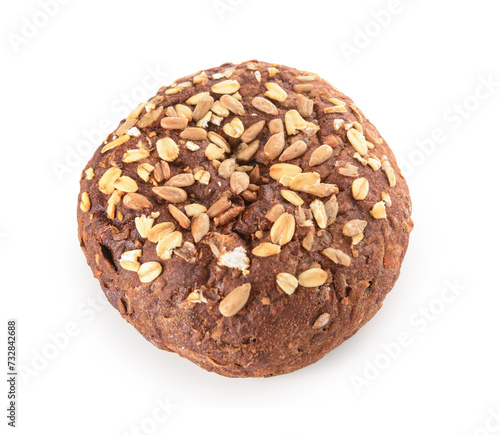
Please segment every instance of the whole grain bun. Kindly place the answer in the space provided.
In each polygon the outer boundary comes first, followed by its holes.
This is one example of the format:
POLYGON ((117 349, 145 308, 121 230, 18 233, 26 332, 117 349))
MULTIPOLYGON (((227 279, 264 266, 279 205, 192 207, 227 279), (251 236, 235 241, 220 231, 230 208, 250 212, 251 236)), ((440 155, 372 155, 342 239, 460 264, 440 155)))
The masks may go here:
POLYGON ((378 310, 397 279, 412 229, 410 194, 390 148, 352 100, 316 75, 280 65, 251 61, 239 65, 227 64, 180 79, 170 86, 161 88, 155 97, 137 107, 100 146, 82 174, 78 214, 79 239, 88 262, 110 303, 148 340, 163 350, 174 351, 205 369, 230 377, 266 377, 292 372, 313 363, 357 332, 378 310))

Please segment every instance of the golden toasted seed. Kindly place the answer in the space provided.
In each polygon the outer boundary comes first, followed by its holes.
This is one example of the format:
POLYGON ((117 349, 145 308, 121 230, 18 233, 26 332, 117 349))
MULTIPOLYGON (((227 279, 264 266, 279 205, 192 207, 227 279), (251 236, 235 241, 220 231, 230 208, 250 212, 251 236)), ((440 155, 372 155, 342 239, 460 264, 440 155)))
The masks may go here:
POLYGON ((269 170, 269 174, 272 178, 276 180, 280 180, 284 175, 288 176, 293 177, 301 173, 302 169, 298 166, 286 163, 278 163, 271 166, 269 170))
POLYGON ((309 162, 309 166, 314 166, 319 165, 327 161, 331 157, 333 153, 333 149, 328 145, 324 144, 326 145, 322 145, 315 150, 311 155, 309 162))
POLYGON ((189 98, 185 103, 189 105, 197 105, 202 98, 211 96, 209 92, 202 92, 197 94, 196 94, 189 98))
POLYGON ((85 213, 89 212, 91 208, 91 203, 89 195, 87 192, 83 192, 81 196, 80 209, 85 213))
POLYGON ((214 103, 214 101, 213 97, 209 96, 205 96, 205 97, 200 98, 193 112, 192 117, 195 122, 199 121, 200 120, 209 112, 212 107, 214 103))
POLYGON ((285 115, 285 124, 288 135, 292 135, 296 134, 301 130, 305 130, 307 126, 306 122, 297 110, 289 110, 285 115))
POLYGON ((226 123, 223 127, 223 131, 229 136, 234 138, 238 138, 242 135, 244 131, 244 127, 243 124, 239 118, 234 118, 230 123, 226 123))
POLYGON ((348 237, 352 237, 357 235, 361 233, 363 233, 365 226, 366 228, 367 223, 366 221, 357 219, 353 219, 345 223, 342 230, 343 234, 348 237))
POLYGON ((207 185, 209 184, 210 178, 211 176, 209 172, 205 170, 201 170, 197 172, 196 172, 194 176, 194 179, 198 181, 202 184, 207 185))
POLYGON ((291 241, 294 235, 295 231, 295 220, 292 214, 286 213, 282 213, 278 218, 273 225, 270 231, 270 235, 272 243, 282 246, 291 241))
POLYGON ((258 151, 259 147, 259 140, 255 140, 248 145, 246 147, 244 146, 237 152, 236 156, 237 160, 244 162, 248 162, 255 154, 258 151))
POLYGON ((213 218, 228 210, 231 207, 232 203, 225 195, 218 200, 208 209, 207 214, 210 218, 213 218))
POLYGON ((350 142, 353 147, 361 156, 365 156, 368 152, 368 148, 367 145, 366 140, 363 134, 356 129, 352 128, 347 131, 347 136, 350 142))
POLYGON ((279 287, 287 294, 290 295, 294 293, 299 283, 296 277, 288 273, 279 273, 276 278, 276 282, 279 287))
POLYGON ((185 212, 188 217, 194 217, 199 214, 207 212, 207 208, 206 207, 202 205, 197 203, 192 203, 194 204, 189 204, 184 207, 185 212))
POLYGON ((230 115, 230 111, 227 108, 227 107, 222 104, 221 101, 215 101, 211 108, 211 111, 216 115, 220 117, 226 117, 230 115))
MULTIPOLYGON (((111 195, 109 199, 108 200, 107 215, 111 220, 115 219, 116 210, 116 206, 119 204, 124 193, 117 190, 115 190, 111 195)), ((136 194, 132 194, 130 195, 134 195, 136 194)))
POLYGON ((190 122, 193 118, 193 113, 191 109, 187 106, 183 104, 176 104, 175 109, 177 117, 182 117, 188 119, 190 122))
POLYGON ((298 140, 294 142, 291 145, 285 149, 279 158, 280 161, 286 161, 294 159, 302 155, 307 149, 307 145, 304 141, 298 140))
POLYGON ((382 169, 386 175, 388 179, 390 188, 391 187, 395 187, 396 185, 396 179, 394 170, 391 165, 386 155, 385 157, 385 154, 382 158, 382 169))
POLYGON ((210 142, 205 150, 205 156, 210 160, 220 160, 224 159, 224 150, 218 146, 210 142))
POLYGON ((114 189, 114 182, 120 177, 122 173, 121 169, 115 167, 111 167, 105 172, 99 181, 98 185, 101 192, 107 195, 113 193, 114 189))
POLYGON ((278 69, 274 67, 269 67, 268 70, 269 74, 269 78, 271 78, 273 77, 280 72, 279 69, 278 69))
POLYGON ((229 317, 233 316, 239 312, 246 304, 249 298, 251 287, 250 282, 238 287, 233 290, 221 301, 219 305, 219 309, 221 313, 224 317, 229 317))
POLYGON ((292 178, 290 182, 290 186, 293 190, 302 191, 306 186, 310 186, 319 183, 321 178, 319 173, 313 172, 308 172, 302 173, 296 175, 292 178))
POLYGON ((382 199, 385 203, 387 207, 391 207, 392 205, 392 201, 390 197, 390 195, 385 192, 382 192, 381 195, 382 199))
POLYGON ((319 268, 312 268, 300 274, 298 278, 298 281, 301 286, 309 288, 316 287, 323 285, 326 281, 328 277, 327 272, 319 268))
POLYGON ((323 313, 318 317, 312 327, 314 329, 318 329, 322 328, 326 325, 327 325, 330 319, 330 314, 328 313, 323 313))
POLYGON ((112 141, 107 144, 102 148, 101 153, 104 153, 125 143, 130 140, 130 136, 128 135, 124 135, 112 141))
POLYGON ((238 81, 234 80, 226 80, 213 85, 211 89, 213 93, 222 94, 232 94, 236 92, 240 89, 240 85, 238 81))
POLYGON ((318 200, 314 200, 310 205, 311 212, 312 212, 315 219, 319 227, 323 229, 327 227, 327 216, 326 212, 325 207, 322 201, 318 200))
POLYGON ((376 219, 382 219, 387 217, 385 204, 384 201, 380 201, 380 202, 375 203, 370 212, 372 216, 376 219))
POLYGON ((115 180, 115 181, 114 185, 115 189, 128 193, 133 193, 137 191, 138 190, 138 186, 135 180, 130 177, 126 176, 122 176, 115 180))
POLYGON ((239 194, 248 188, 250 182, 248 174, 244 172, 234 172, 230 177, 230 186, 233 191, 235 194, 239 194))
POLYGON ((170 177, 170 168, 169 164, 165 161, 162 160, 157 163, 154 168, 154 172, 153 172, 155 180, 158 182, 160 182, 164 180, 168 180, 170 177))
POLYGON ((331 248, 327 248, 322 251, 323 256, 324 255, 335 263, 340 264, 346 266, 350 266, 351 262, 351 258, 346 254, 340 250, 339 249, 331 248))
POLYGON ((254 140, 257 136, 262 130, 265 125, 265 121, 258 121, 247 128, 240 138, 242 142, 247 143, 249 143, 254 140))
POLYGON ((225 179, 229 179, 234 172, 235 172, 236 164, 236 160, 234 159, 225 159, 221 164, 218 169, 218 172, 219 176, 225 179))
POLYGON ((275 222, 285 211, 284 207, 280 204, 275 204, 269 211, 266 215, 265 217, 272 222, 275 222))
POLYGON ((208 77, 205 71, 202 71, 201 73, 194 76, 193 79, 193 83, 196 84, 200 83, 207 79, 208 79, 208 77))
POLYGON ((203 140, 207 138, 207 132, 205 129, 197 127, 187 127, 180 135, 181 139, 192 140, 199 140, 199 141, 203 140))
POLYGON ((311 116, 313 112, 314 104, 313 100, 309 99, 302 95, 299 95, 298 98, 297 110, 302 117, 309 117, 311 116))
POLYGON ((187 187, 193 185, 195 182, 194 176, 192 174, 188 173, 183 173, 185 174, 179 174, 172 177, 167 181, 165 185, 167 186, 178 187, 187 187))
POLYGON ((139 268, 140 268, 140 264, 138 260, 142 255, 142 249, 126 251, 121 255, 120 261, 120 265, 123 269, 128 270, 134 272, 138 272, 139 268))
POLYGON ((284 132, 284 128, 283 121, 279 118, 269 121, 269 130, 271 134, 276 134, 282 132, 284 132))
POLYGON ((135 210, 139 210, 152 207, 152 203, 144 196, 140 194, 134 193, 129 193, 124 196, 123 201, 123 205, 128 208, 135 210))
POLYGON ((201 213, 196 215, 193 219, 191 229, 192 234, 195 244, 202 240, 205 235, 209 232, 210 222, 208 215, 205 213, 201 213))
POLYGON ((232 112, 237 115, 244 116, 246 113, 244 107, 241 102, 240 103, 237 99, 230 95, 224 95, 220 98, 220 102, 228 109, 232 112))
POLYGON ((191 222, 189 218, 180 210, 172 204, 168 204, 168 209, 174 219, 178 222, 181 227, 185 229, 189 229, 191 225, 191 222))
POLYGON ((141 119, 137 122, 136 126, 139 128, 143 128, 147 127, 151 125, 158 120, 162 113, 163 113, 163 109, 164 108, 160 107, 156 109, 151 111, 144 114, 141 119))
POLYGON ((339 206, 337 200, 335 196, 332 196, 325 204, 325 209, 327 216, 327 226, 329 226, 335 222, 338 212, 339 206))
POLYGON ((296 206, 300 206, 304 204, 304 201, 299 195, 292 191, 288 190, 281 190, 281 194, 284 199, 296 206))
POLYGON ((353 165, 347 162, 344 166, 339 168, 338 172, 342 175, 350 177, 357 177, 358 175, 358 167, 353 165))
POLYGON ((252 100, 252 104, 256 109, 268 114, 274 115, 278 115, 278 110, 274 104, 270 101, 264 98, 260 97, 256 97, 252 100))
POLYGON ((158 243, 161 239, 169 234, 173 233, 175 231, 175 227, 174 223, 170 222, 166 222, 155 225, 149 231, 147 236, 148 240, 154 243, 158 243))
POLYGON ((293 86, 294 92, 301 93, 306 93, 311 91, 314 89, 314 85, 309 83, 304 83, 306 84, 297 84, 293 86))
POLYGON ((142 110, 145 108, 146 104, 147 103, 141 103, 128 115, 127 120, 136 119, 138 118, 142 110))
POLYGON ((215 144, 221 148, 227 153, 231 153, 231 148, 227 141, 221 136, 214 132, 209 132, 208 134, 208 138, 211 142, 215 144))
POLYGON ((95 175, 94 169, 92 168, 90 168, 85 171, 86 176, 86 180, 90 180, 94 179, 95 175))
POLYGON ((198 151, 200 148, 200 146, 190 141, 187 141, 186 144, 186 148, 191 151, 198 151))
POLYGON ((162 267, 160 263, 156 262, 148 262, 141 265, 137 273, 138 273, 139 278, 142 283, 148 283, 154 281, 160 275, 162 271, 162 267))
POLYGON ((339 190, 337 186, 333 184, 317 183, 318 184, 302 186, 301 191, 309 194, 316 196, 321 197, 328 197, 339 192, 339 190))
POLYGON ((121 160, 125 163, 131 163, 142 160, 150 156, 150 152, 148 150, 142 149, 133 149, 126 152, 125 152, 121 160))
POLYGON ((168 137, 160 139, 156 142, 156 146, 159 156, 164 160, 168 162, 173 162, 178 156, 180 151, 178 145, 174 141, 174 140, 168 137))
POLYGON ((261 243, 256 247, 252 250, 252 254, 258 257, 266 257, 279 254, 281 250, 281 246, 277 245, 265 242, 267 243, 261 243))
POLYGON ((187 200, 187 193, 182 189, 177 187, 165 186, 160 187, 153 187, 153 192, 161 198, 173 203, 181 203, 187 200))
POLYGON ((355 200, 363 200, 367 197, 369 190, 369 183, 367 179, 363 177, 357 179, 353 181, 352 186, 352 194, 355 200))
POLYGON ((141 217, 136 217, 135 220, 135 225, 137 230, 139 234, 142 238, 148 238, 149 233, 152 228, 154 223, 154 219, 153 218, 149 218, 145 215, 141 215, 141 217))
POLYGON ((148 182, 150 177, 151 172, 154 171, 154 167, 151 165, 147 163, 143 163, 138 166, 137 171, 138 174, 140 178, 146 182, 148 182))
POLYGON ((161 127, 165 129, 174 130, 172 129, 179 130, 177 129, 183 130, 181 129, 187 128, 186 127, 188 123, 188 119, 183 117, 166 117, 161 120, 161 127))
POLYGON ((282 152, 285 144, 285 139, 283 132, 272 135, 265 145, 264 150, 265 155, 270 159, 274 159, 278 157, 282 152))
POLYGON ((311 251, 312 248, 314 243, 315 238, 314 236, 314 232, 310 231, 307 236, 303 239, 302 244, 303 248, 307 250, 307 251, 311 251))
POLYGON ((283 90, 278 84, 271 82, 269 82, 265 84, 265 85, 268 90, 264 95, 269 98, 273 99, 280 102, 284 102, 287 98, 287 94, 285 90, 283 90))
POLYGON ((160 239, 156 247, 157 254, 161 259, 166 260, 171 259, 172 255, 174 249, 182 245, 182 233, 178 231, 174 231, 174 232, 164 235, 160 239))

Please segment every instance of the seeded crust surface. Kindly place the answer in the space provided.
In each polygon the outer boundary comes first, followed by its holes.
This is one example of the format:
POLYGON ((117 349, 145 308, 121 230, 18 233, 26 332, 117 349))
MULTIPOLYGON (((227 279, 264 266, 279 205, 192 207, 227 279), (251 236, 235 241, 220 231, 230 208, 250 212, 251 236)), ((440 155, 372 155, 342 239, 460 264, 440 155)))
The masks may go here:
POLYGON ((316 75, 280 65, 251 61, 239 65, 225 64, 176 81, 172 86, 162 87, 154 98, 136 108, 101 145, 82 173, 78 212, 79 240, 88 262, 110 303, 148 340, 161 349, 175 352, 205 369, 229 377, 266 377, 289 373, 312 364, 357 332, 379 309, 398 277, 412 227, 410 194, 390 148, 352 100, 316 75))

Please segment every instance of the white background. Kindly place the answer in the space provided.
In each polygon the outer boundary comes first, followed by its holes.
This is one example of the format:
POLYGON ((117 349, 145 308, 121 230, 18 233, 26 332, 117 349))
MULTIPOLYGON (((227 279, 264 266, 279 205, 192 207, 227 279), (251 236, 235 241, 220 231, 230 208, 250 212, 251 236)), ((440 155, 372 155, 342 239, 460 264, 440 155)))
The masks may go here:
MULTIPOLYGON (((500 427, 492 418, 500 409, 500 361, 498 337, 500 318, 498 199, 500 87, 500 33, 498 1, 490 0, 461 1, 401 0, 396 12, 383 13, 392 1, 271 1, 267 0, 175 1, 159 0, 67 1, 48 17, 37 0, 9 2, 0 13, 2 62, 0 88, 2 131, 0 178, 0 255, 2 295, 2 359, 6 358, 7 318, 18 319, 18 361, 25 374, 18 379, 18 434, 234 433, 308 434, 313 433, 366 434, 500 434, 500 427), (405 170, 413 199, 415 228, 399 281, 376 317, 354 337, 313 366, 292 374, 270 379, 228 379, 208 373, 173 354, 160 351, 143 339, 110 305, 96 298, 102 293, 79 248, 76 229, 76 215, 79 174, 95 148, 136 103, 153 95, 157 88, 187 74, 228 61, 239 62, 255 58, 316 72, 353 98, 388 141, 405 170), (410 344, 396 352, 394 342, 405 331, 410 344), (156 403, 168 400, 173 407, 166 418, 156 403), (357 390, 352 382, 356 376, 366 382, 357 390), (462 293, 451 300, 450 284, 462 293), (426 321, 421 310, 430 307, 431 316, 426 321), (383 346, 391 343, 394 350, 389 357, 383 346), (370 363, 383 367, 364 373, 370 363), (481 83, 491 81, 489 92, 481 83)), ((2 382, 2 404, 6 404, 7 384, 2 382)), ((7 421, 2 417, 2 434, 7 421)))

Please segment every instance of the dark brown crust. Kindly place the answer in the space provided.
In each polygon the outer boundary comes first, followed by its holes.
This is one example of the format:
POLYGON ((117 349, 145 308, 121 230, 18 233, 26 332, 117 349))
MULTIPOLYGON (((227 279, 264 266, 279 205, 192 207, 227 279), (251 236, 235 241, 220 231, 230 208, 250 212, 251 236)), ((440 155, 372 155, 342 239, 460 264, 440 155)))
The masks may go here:
MULTIPOLYGON (((409 191, 392 152, 385 141, 377 141, 379 133, 355 107, 350 99, 318 77, 312 82, 301 81, 298 76, 308 74, 288 67, 255 61, 238 65, 227 64, 206 71, 208 77, 235 68, 231 80, 238 80, 246 116, 238 116, 246 127, 262 119, 267 125, 258 136, 261 151, 270 134, 267 123, 297 106, 298 94, 292 89, 295 84, 312 83, 315 89, 303 95, 314 100, 314 112, 307 121, 319 123, 320 129, 316 136, 308 137, 308 148, 303 157, 287 162, 301 166, 304 172, 319 172, 323 183, 337 184, 339 211, 336 220, 328 229, 333 241, 326 245, 318 236, 310 253, 300 244, 310 229, 298 226, 292 241, 282 247, 280 254, 264 258, 255 257, 250 251, 260 243, 270 241, 269 230, 273 224, 264 217, 273 205, 279 203, 292 215, 297 208, 283 199, 279 193, 283 186, 268 176, 269 166, 279 161, 266 162, 261 152, 256 155, 261 175, 256 202, 250 202, 240 195, 230 194, 233 205, 246 208, 239 216, 225 225, 215 228, 211 219, 210 233, 197 245, 196 261, 191 264, 176 254, 169 260, 159 260, 155 244, 139 236, 134 219, 151 211, 162 211, 155 224, 172 220, 183 233, 183 240, 194 243, 190 232, 180 228, 167 209, 168 204, 153 193, 151 183, 146 183, 137 176, 137 164, 148 162, 154 166, 160 159, 155 150, 143 161, 127 164, 122 162, 123 152, 136 148, 139 138, 132 137, 128 142, 103 154, 100 146, 86 168, 95 170, 95 177, 89 181, 83 172, 79 202, 84 191, 90 195, 91 209, 87 213, 78 208, 78 226, 80 242, 89 264, 111 304, 147 339, 162 349, 176 352, 207 370, 231 377, 266 377, 292 372, 315 362, 357 332, 380 308, 386 295, 394 286, 406 251, 412 226, 409 191), (127 209, 121 201, 117 206, 117 217, 111 221, 106 214, 109 196, 99 191, 98 181, 112 164, 137 181, 140 192, 154 205, 150 211, 127 209), (363 165, 353 157, 355 151, 347 138, 344 126, 335 131, 333 119, 344 119, 346 123, 360 122, 368 140, 376 145, 372 151, 380 160, 384 154, 394 169, 398 183, 390 188, 385 172, 363 165), (327 282, 319 288, 298 287, 292 295, 287 295, 276 284, 276 275, 284 271, 296 276, 316 264, 329 273, 327 282), (137 273, 122 269, 119 262, 123 251, 143 249, 140 262, 156 261, 162 264, 162 274, 151 284, 140 283, 137 273), (229 246, 244 246, 251 261, 250 273, 245 277, 240 270, 219 266, 208 241, 229 246), (277 82, 289 94, 286 102, 273 101, 280 115, 269 115, 252 108, 252 97, 263 96, 267 81, 277 82), (223 317, 219 310, 219 302, 236 287, 251 282, 250 298, 244 308, 233 317, 223 317), (354 165, 370 185, 368 197, 361 201, 354 200, 351 191, 352 178, 340 174, 339 170, 346 162, 354 165), (363 240, 351 249, 351 238, 342 235, 342 226, 353 218, 367 221, 363 240), (308 162, 312 152, 324 142, 333 146, 333 156, 322 165, 310 167, 308 162), (380 201, 382 191, 390 194, 393 206, 387 207, 387 219, 374 219, 369 212, 374 204, 380 201), (320 252, 329 245, 351 256, 351 266, 337 265, 320 252), (347 102, 347 113, 324 114, 324 108, 331 106, 331 96, 347 102), (206 299, 206 303, 190 303, 185 300, 193 290, 201 288, 206 299), (323 313, 330 313, 330 320, 323 328, 313 329, 316 319, 323 313), (269 67, 276 67, 280 72, 269 79, 269 67), (259 84, 254 71, 259 70, 262 79, 259 84), (260 241, 254 234, 260 230, 264 234, 260 241)), ((209 141, 193 141, 202 147, 198 152, 188 151, 179 135, 182 130, 165 130, 159 125, 162 117, 151 126, 140 130, 147 135, 154 134, 152 141, 169 134, 180 146, 180 155, 170 166, 173 175, 201 166, 212 175, 209 185, 197 183, 185 189, 194 200, 208 207, 230 189, 229 181, 218 176, 218 172, 203 153, 209 141)), ((210 91, 212 85, 227 79, 209 79, 171 95, 165 95, 166 86, 156 94, 165 98, 156 107, 173 106, 200 92, 210 91)), ((236 116, 232 114, 218 127, 210 123, 210 129, 224 136, 221 126, 236 116)), ((306 206, 317 197, 301 193, 306 206)), ((180 83, 192 80, 191 76, 176 81, 180 83)), ((293 136, 286 135, 288 147, 293 136)), ((216 100, 221 96, 211 93, 216 100)))

